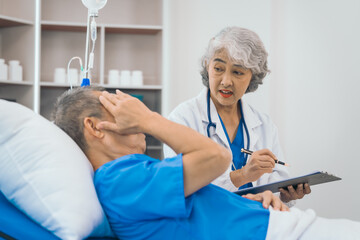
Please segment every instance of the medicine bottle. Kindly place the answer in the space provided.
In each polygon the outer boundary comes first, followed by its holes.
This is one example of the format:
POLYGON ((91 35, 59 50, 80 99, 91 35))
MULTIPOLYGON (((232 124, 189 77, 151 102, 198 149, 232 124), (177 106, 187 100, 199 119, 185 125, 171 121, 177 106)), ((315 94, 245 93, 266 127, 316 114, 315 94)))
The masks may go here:
POLYGON ((6 63, 5 65, 5 61, 4 59, 0 59, 0 80, 8 80, 8 67, 6 63))
POLYGON ((9 80, 16 81, 22 81, 23 79, 23 72, 21 64, 20 66, 18 60, 13 60, 9 61, 9 80))

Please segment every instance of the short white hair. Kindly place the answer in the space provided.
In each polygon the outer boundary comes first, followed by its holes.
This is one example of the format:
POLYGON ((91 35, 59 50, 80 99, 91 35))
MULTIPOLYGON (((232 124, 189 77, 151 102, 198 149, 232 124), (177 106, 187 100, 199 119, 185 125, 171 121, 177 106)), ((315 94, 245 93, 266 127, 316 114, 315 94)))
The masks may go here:
POLYGON ((237 27, 227 27, 221 31, 214 37, 210 41, 205 53, 201 60, 201 73, 203 84, 209 88, 209 84, 208 65, 215 54, 225 50, 229 56, 229 58, 237 64, 241 65, 245 69, 249 69, 252 73, 252 77, 246 93, 253 92, 258 88, 259 84, 262 84, 265 77, 270 71, 267 66, 267 60, 268 54, 262 41, 256 33, 248 29, 237 27))

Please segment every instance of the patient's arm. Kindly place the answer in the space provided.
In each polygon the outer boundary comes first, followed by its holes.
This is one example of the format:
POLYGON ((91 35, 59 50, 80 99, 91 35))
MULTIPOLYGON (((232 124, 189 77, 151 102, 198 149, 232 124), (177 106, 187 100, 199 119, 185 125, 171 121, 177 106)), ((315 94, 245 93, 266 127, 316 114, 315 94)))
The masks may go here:
POLYGON ((289 207, 284 204, 281 200, 270 191, 269 190, 258 194, 248 194, 241 196, 245 198, 246 198, 260 202, 262 202, 264 208, 269 208, 269 206, 272 206, 274 210, 287 211, 289 211, 289 207))
POLYGON ((115 123, 107 122, 102 122, 98 124, 99 128, 113 131, 122 134, 133 134, 141 132, 149 134, 168 145, 177 153, 183 153, 183 159, 184 192, 186 197, 187 196, 207 185, 213 180, 222 174, 229 166, 231 159, 231 155, 229 151, 212 140, 189 128, 166 119, 157 113, 150 110, 140 101, 136 98, 130 96, 117 90, 117 94, 111 94, 107 92, 103 92, 99 99, 104 106, 115 118, 115 123))

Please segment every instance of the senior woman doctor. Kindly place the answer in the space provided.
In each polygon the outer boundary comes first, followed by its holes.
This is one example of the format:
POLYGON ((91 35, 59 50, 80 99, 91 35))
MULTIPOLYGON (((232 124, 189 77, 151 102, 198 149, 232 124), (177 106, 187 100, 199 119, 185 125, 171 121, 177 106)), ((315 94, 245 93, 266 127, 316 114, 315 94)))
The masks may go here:
MULTIPOLYGON (((286 166, 275 164, 274 159, 283 160, 283 154, 279 142, 277 129, 268 116, 259 112, 242 100, 245 93, 255 91, 269 71, 267 65, 267 53, 262 42, 257 34, 247 29, 236 27, 230 27, 224 29, 210 40, 208 47, 202 59, 202 69, 201 74, 203 83, 206 88, 196 97, 181 104, 173 110, 168 119, 192 128, 231 150, 233 157, 233 162, 222 176, 213 181, 213 183, 230 191, 234 191, 246 187, 260 185, 288 178, 288 171, 286 166), (246 148, 255 151, 250 157, 241 152, 241 148, 246 148)), ((286 189, 281 189, 280 194, 281 199, 285 202, 301 198, 306 194, 310 193, 310 186, 301 184, 295 189, 290 186, 286 189)), ((164 157, 176 155, 168 146, 164 146, 164 157)))

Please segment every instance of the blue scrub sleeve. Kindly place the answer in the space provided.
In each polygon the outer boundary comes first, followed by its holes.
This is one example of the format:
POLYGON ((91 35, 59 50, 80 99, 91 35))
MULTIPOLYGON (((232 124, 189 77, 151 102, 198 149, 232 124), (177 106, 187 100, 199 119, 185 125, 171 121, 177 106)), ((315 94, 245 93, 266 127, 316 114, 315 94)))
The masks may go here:
POLYGON ((125 221, 150 220, 166 217, 177 218, 187 217, 190 213, 191 207, 187 206, 191 201, 186 201, 184 195, 183 170, 182 153, 172 158, 168 158, 161 161, 141 154, 134 154, 125 156, 104 165, 96 171, 94 180, 98 195, 107 214, 121 216, 125 221))

